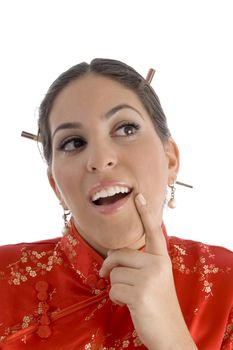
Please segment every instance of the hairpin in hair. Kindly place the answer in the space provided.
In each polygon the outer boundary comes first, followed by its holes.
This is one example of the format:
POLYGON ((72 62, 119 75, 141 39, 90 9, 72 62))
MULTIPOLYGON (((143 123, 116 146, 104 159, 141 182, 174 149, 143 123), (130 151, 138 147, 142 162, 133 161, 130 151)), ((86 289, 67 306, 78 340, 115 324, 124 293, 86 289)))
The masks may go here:
POLYGON ((176 181, 176 184, 190 188, 194 188, 193 187, 192 185, 189 185, 179 181, 176 181))
POLYGON ((148 84, 150 84, 156 71, 152 68, 150 68, 148 72, 145 80, 146 80, 148 84))
POLYGON ((41 142, 40 136, 35 135, 31 133, 24 131, 22 131, 21 134, 21 136, 35 141, 41 142))

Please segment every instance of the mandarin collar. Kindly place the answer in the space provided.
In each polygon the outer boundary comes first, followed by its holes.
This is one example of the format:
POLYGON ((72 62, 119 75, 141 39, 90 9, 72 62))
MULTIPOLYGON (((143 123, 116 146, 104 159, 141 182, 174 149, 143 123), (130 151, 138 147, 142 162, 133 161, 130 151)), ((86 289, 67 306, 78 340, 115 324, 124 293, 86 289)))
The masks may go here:
MULTIPOLYGON (((103 262, 105 258, 86 242, 81 236, 75 226, 73 217, 72 216, 68 224, 69 232, 62 237, 61 242, 62 248, 68 259, 73 269, 80 275, 86 278, 88 276, 93 274, 99 277, 99 271, 102 266, 103 262)), ((169 248, 169 238, 164 223, 163 222, 161 226, 167 245, 168 250, 169 248)), ((144 247, 139 250, 143 251, 144 247)))

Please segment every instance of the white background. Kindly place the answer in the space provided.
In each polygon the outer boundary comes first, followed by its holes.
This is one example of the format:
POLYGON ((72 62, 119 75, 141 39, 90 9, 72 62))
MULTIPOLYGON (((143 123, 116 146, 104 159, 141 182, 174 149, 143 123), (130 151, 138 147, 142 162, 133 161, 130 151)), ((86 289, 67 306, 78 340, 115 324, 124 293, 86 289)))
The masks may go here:
POLYGON ((232 139, 233 99, 233 20, 232 1, 179 0, 143 1, 116 0, 78 1, 23 0, 15 1, 8 0, 0 2, 0 80, 1 94, 0 105, 1 135, 0 139, 1 161, 0 181, 1 189, 1 223, 0 244, 39 240, 59 236, 62 225, 62 210, 47 182, 46 167, 40 156, 35 142, 20 137, 21 130, 37 133, 37 109, 48 87, 59 74, 73 65, 97 57, 114 58, 124 61, 146 76, 148 70, 151 66, 157 70, 152 85, 159 96, 168 120, 172 134, 179 146, 181 155, 181 167, 178 179, 194 186, 192 190, 177 186, 176 196, 178 204, 177 209, 165 211, 165 221, 169 234, 224 246, 233 249, 233 226, 232 222, 233 210, 233 143, 232 139))

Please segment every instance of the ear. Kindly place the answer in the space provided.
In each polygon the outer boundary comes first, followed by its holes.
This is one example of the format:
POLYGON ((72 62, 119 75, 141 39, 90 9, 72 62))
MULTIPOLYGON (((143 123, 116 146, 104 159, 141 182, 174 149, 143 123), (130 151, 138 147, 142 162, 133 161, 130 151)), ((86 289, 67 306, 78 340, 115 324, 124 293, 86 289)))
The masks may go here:
POLYGON ((176 180, 179 169, 180 163, 179 149, 174 140, 170 137, 168 141, 165 145, 165 152, 167 157, 168 163, 168 185, 173 184, 176 180))
POLYGON ((57 185, 52 173, 51 169, 49 166, 47 169, 47 175, 50 185, 52 188, 56 196, 59 200, 60 204, 62 205, 64 209, 67 209, 67 207, 61 193, 60 192, 57 185))

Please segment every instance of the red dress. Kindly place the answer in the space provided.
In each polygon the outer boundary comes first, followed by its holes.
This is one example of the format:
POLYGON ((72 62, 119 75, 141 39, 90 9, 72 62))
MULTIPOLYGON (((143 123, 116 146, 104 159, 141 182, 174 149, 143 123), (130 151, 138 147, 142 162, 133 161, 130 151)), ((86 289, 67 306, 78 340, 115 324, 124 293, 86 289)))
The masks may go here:
MULTIPOLYGON (((87 350, 146 349, 136 334, 127 306, 121 307, 112 303, 108 296, 110 286, 109 280, 100 278, 98 272, 103 262, 103 258, 80 237, 71 219, 69 234, 59 238, 31 243, 25 243, 0 247, 0 349, 9 350, 61 349, 65 350, 82 349, 87 350)), ((221 247, 205 245, 201 243, 174 237, 168 237, 164 225, 163 230, 167 243, 168 249, 173 266, 174 278, 178 297, 185 321, 199 350, 233 350, 233 252, 221 247)))

